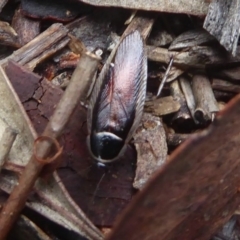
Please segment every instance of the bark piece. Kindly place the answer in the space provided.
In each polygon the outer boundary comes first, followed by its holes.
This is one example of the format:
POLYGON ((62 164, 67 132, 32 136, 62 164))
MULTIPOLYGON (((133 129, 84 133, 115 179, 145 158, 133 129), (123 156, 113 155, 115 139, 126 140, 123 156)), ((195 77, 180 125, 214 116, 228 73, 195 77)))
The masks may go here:
POLYGON ((190 48, 189 51, 185 52, 168 51, 167 49, 153 46, 147 46, 147 54, 149 60, 163 63, 167 64, 172 56, 174 56, 174 65, 178 66, 185 69, 192 68, 204 68, 210 65, 223 65, 225 66, 231 63, 240 63, 239 51, 240 53, 240 48, 237 48, 237 52, 236 57, 232 57, 229 53, 224 52, 221 48, 217 47, 198 46, 190 48))
POLYGON ((18 90, 18 95, 21 101, 21 102, 25 102, 31 98, 32 98, 34 93, 37 89, 39 87, 39 83, 42 78, 42 77, 27 70, 18 64, 10 60, 7 65, 5 69, 6 73, 8 76, 14 88, 18 90))
POLYGON ((152 115, 148 113, 144 113, 143 116, 142 121, 134 136, 134 144, 136 148, 137 152, 137 166, 136 173, 133 185, 135 189, 142 189, 155 171, 161 168, 166 161, 168 148, 167 149, 166 137, 164 129, 160 118, 152 115))
POLYGON ((152 101, 146 101, 144 110, 147 112, 149 112, 156 116, 160 116, 170 114, 176 112, 180 109, 181 106, 180 103, 171 96, 167 96, 169 97, 164 97, 160 98, 152 99, 152 101))
POLYGON ((238 96, 228 104, 208 130, 192 137, 183 143, 181 147, 176 149, 163 169, 158 171, 154 177, 136 198, 132 202, 117 223, 111 235, 108 240, 116 240, 126 238, 130 240, 136 239, 149 240, 153 240, 161 238, 162 240, 185 239, 185 240, 196 239, 202 240, 209 239, 216 230, 229 220, 238 205, 240 201, 239 186, 240 177, 238 173, 240 167, 240 163, 238 147, 240 143, 239 130, 240 96, 238 96), (133 232, 132 229, 139 229, 133 232))
POLYGON ((141 10, 165 12, 178 13, 183 13, 202 16, 206 14, 209 3, 208 1, 200 0, 194 0, 190 2, 186 0, 179 1, 173 0, 174 1, 164 0, 159 1, 155 0, 150 2, 145 0, 137 1, 125 1, 109 0, 105 1, 101 0, 79 0, 79 1, 93 5, 97 6, 112 7, 120 7, 141 10))
POLYGON ((237 45, 240 32, 240 13, 239 15, 240 9, 240 0, 213 0, 210 5, 208 11, 204 24, 204 28, 218 40, 225 48, 235 56, 236 54, 237 45))
POLYGON ((13 54, 1 61, 0 60, 0 65, 5 66, 8 60, 11 59, 16 62, 20 64, 25 66, 30 69, 33 70, 37 64, 49 57, 67 45, 69 41, 69 37, 67 36, 68 30, 61 24, 56 23, 51 26, 37 37, 27 44, 13 53, 13 54))
POLYGON ((192 88, 196 104, 196 107, 194 115, 196 120, 200 123, 205 123, 214 119, 214 114, 219 111, 218 105, 213 93, 213 91, 209 80, 206 76, 202 74, 202 75, 198 74, 193 77, 192 86, 192 88))
POLYGON ((215 77, 212 81, 212 88, 218 90, 225 91, 229 92, 240 93, 240 85, 235 83, 233 83, 220 79, 216 79, 215 77))
POLYGON ((26 44, 32 40, 40 34, 40 23, 39 21, 28 18, 23 15, 21 10, 17 9, 19 10, 16 10, 12 21, 12 25, 18 35, 18 43, 22 46, 26 44))
POLYGON ((79 13, 84 11, 83 8, 85 7, 80 4, 73 1, 68 1, 64 0, 60 2, 57 0, 50 0, 52 1, 44 0, 22 0, 21 2, 21 6, 24 13, 28 16, 35 18, 57 20, 57 21, 66 22, 71 20, 75 18, 79 13))
POLYGON ((174 40, 171 44, 169 48, 169 50, 180 50, 180 49, 192 47, 207 43, 208 43, 215 40, 215 38, 208 33, 208 32, 202 29, 194 29, 196 30, 191 30, 183 33, 176 38, 174 40))

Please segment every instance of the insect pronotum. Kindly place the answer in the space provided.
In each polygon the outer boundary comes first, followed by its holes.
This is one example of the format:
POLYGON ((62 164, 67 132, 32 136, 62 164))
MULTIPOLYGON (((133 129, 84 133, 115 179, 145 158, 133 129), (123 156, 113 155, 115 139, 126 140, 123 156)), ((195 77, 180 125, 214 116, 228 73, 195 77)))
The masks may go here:
POLYGON ((88 136, 87 141, 90 152, 93 157, 98 163, 105 164, 116 160, 123 154, 141 119, 146 95, 147 69, 147 60, 144 49, 144 43, 139 31, 134 31, 125 37, 120 43, 115 56, 114 63, 106 63, 106 70, 100 73, 100 75, 94 87, 90 101, 88 113, 88 136))

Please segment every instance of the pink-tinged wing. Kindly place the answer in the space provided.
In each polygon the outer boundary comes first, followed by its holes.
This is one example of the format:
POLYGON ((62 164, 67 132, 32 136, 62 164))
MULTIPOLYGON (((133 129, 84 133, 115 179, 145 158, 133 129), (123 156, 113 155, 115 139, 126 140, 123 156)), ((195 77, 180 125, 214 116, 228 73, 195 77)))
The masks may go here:
POLYGON ((144 45, 139 32, 135 31, 124 38, 120 44, 115 57, 114 69, 111 68, 110 62, 106 63, 93 90, 88 117, 88 129, 90 133, 92 131, 101 132, 105 131, 113 133, 125 140, 129 141, 137 127, 141 119, 144 103, 146 91, 147 67, 147 62, 144 51, 144 45))
POLYGON ((145 99, 146 93, 147 71, 147 60, 145 54, 144 48, 144 44, 141 36, 138 31, 134 31, 123 39, 122 43, 120 45, 116 54, 114 66, 114 73, 113 77, 114 81, 113 98, 113 107, 117 107, 117 111, 119 121, 129 121, 130 126, 127 126, 126 129, 128 133, 126 137, 126 143, 130 140, 134 132, 138 126, 141 120, 145 99))

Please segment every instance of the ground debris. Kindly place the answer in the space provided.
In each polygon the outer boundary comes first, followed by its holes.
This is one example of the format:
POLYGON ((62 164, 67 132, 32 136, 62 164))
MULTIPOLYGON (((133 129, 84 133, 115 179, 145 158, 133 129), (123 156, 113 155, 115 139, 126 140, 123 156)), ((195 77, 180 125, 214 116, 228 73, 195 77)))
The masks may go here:
MULTIPOLYGON (((240 90, 240 49, 238 41, 238 27, 239 21, 238 0, 188 1, 150 1, 126 2, 85 0, 79 1, 42 1, 36 0, 8 1, 2 0, 0 4, 0 35, 1 40, 0 57, 1 112, 0 117, 0 137, 9 124, 18 135, 9 153, 9 159, 5 158, 0 175, 0 188, 9 194, 25 169, 26 162, 31 156, 32 144, 37 135, 41 135, 51 121, 52 116, 73 78, 80 95, 77 102, 72 102, 73 94, 68 95, 66 110, 75 103, 76 109, 72 113, 59 141, 63 147, 62 160, 48 168, 44 168, 40 176, 45 178, 40 180, 26 205, 38 212, 44 212, 43 217, 61 225, 60 230, 67 229, 78 235, 83 233, 91 239, 98 240, 104 238, 94 224, 101 228, 108 239, 156 239, 171 240, 179 239, 220 240, 237 237, 239 220, 235 211, 240 201, 238 192, 239 172, 237 149, 239 142, 238 130, 239 109, 239 96, 228 103, 240 90), (147 94, 142 121, 126 150, 119 160, 104 168, 97 166, 89 153, 86 142, 88 131, 86 125, 89 100, 93 87, 102 75, 106 76, 107 66, 115 61, 115 54, 119 44, 125 36, 138 30, 144 41, 148 64, 147 94), (90 78, 83 77, 88 66, 74 70, 88 55, 98 59, 95 66, 97 70, 90 78), (54 214, 47 212, 46 207, 51 209, 54 214), (223 231, 216 232, 224 225, 223 231), (126 208, 124 216, 121 212, 126 208)), ((46 224, 39 224, 52 238, 67 239, 75 239, 56 231, 46 224)), ((59 121, 66 119, 64 113, 59 121)), ((55 123, 51 127, 59 128, 55 123)), ((36 219, 41 217, 36 213, 36 219)))

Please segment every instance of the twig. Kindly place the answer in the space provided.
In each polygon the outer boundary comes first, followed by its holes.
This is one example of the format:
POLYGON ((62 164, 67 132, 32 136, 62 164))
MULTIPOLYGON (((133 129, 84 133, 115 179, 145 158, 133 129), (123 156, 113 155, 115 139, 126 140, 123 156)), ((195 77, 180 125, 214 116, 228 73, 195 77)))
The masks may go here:
POLYGON ((61 49, 69 43, 69 37, 67 36, 68 32, 67 28, 61 24, 57 23, 52 25, 46 30, 27 44, 13 53, 13 54, 6 58, 0 61, 0 65, 5 66, 10 58, 11 59, 16 62, 20 64, 25 66, 30 69, 33 70, 37 64, 52 55, 56 52, 61 49))
POLYGON ((184 96, 180 87, 179 82, 180 81, 176 80, 172 82, 171 81, 170 87, 171 95, 172 95, 174 100, 178 101, 180 105, 180 108, 178 112, 176 112, 173 118, 173 121, 175 121, 179 119, 181 121, 183 119, 189 119, 191 118, 189 109, 188 108, 185 97, 184 96))
POLYGON ((194 115, 196 119, 197 120, 201 123, 205 123, 209 121, 213 120, 214 114, 219 111, 218 105, 213 93, 213 92, 209 79, 203 74, 198 74, 193 77, 192 86, 192 88, 196 103, 196 107, 194 115))
MULTIPOLYGON (((58 138, 62 132, 64 128, 68 122, 75 108, 78 104, 82 91, 82 87, 79 83, 79 78, 86 79, 91 79, 95 72, 98 64, 99 58, 92 54, 88 53, 82 56, 76 69, 72 77, 72 79, 69 85, 59 103, 47 126, 44 131, 43 136, 46 136, 50 138, 58 138)), ((15 186, 11 194, 3 208, 0 215, 0 239, 5 239, 14 222, 15 222, 19 214, 23 208, 30 192, 34 185, 44 165, 42 162, 36 161, 35 157, 33 154, 19 180, 19 184, 15 186)), ((53 144, 48 141, 43 141, 38 143, 37 156, 40 158, 47 158, 53 144)))
POLYGON ((196 124, 197 123, 198 123, 196 119, 195 118, 194 114, 196 105, 192 89, 191 85, 190 80, 185 77, 180 77, 179 82, 184 95, 188 106, 188 108, 196 124))
POLYGON ((165 83, 167 79, 171 68, 174 60, 173 56, 172 55, 167 69, 164 76, 158 89, 157 96, 158 98, 160 95, 162 90, 165 83))
POLYGON ((0 172, 7 158, 13 144, 17 135, 17 132, 12 129, 13 128, 7 127, 3 133, 0 142, 0 172))

